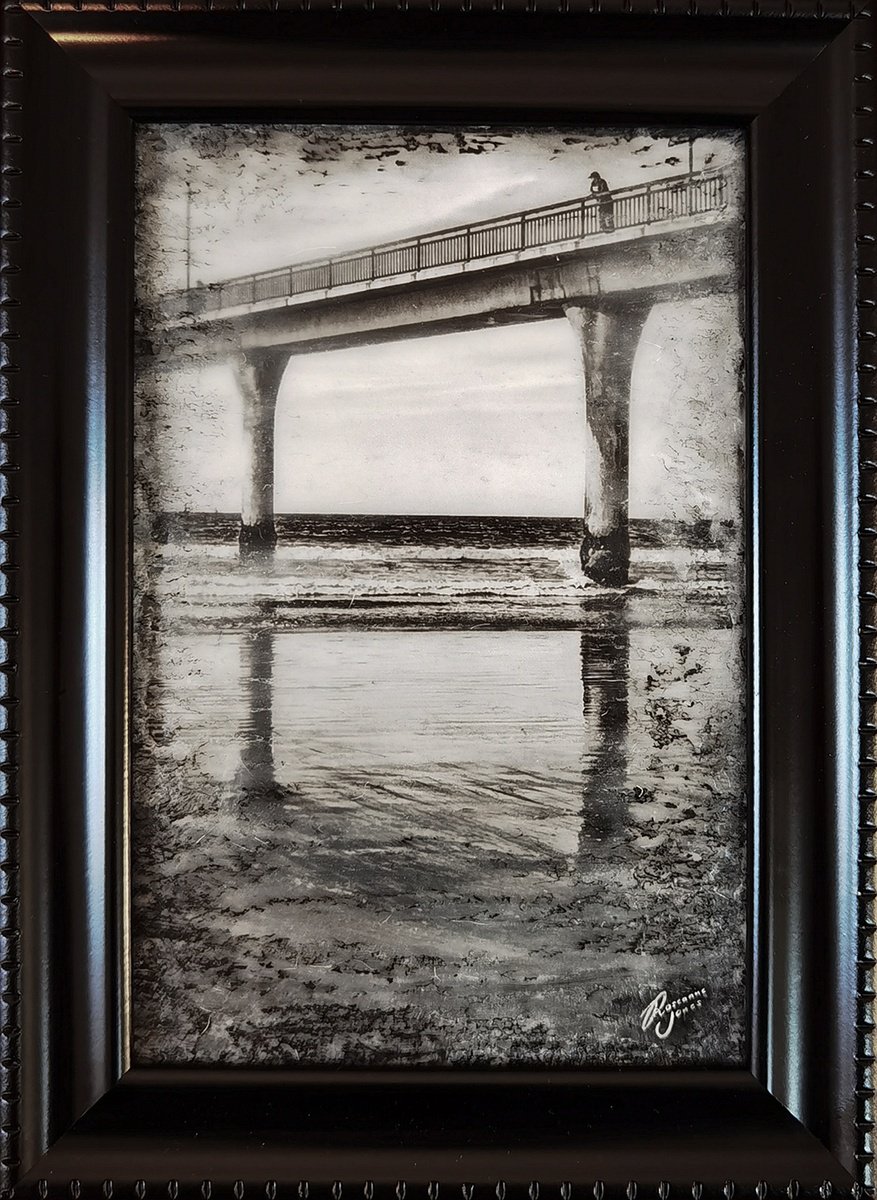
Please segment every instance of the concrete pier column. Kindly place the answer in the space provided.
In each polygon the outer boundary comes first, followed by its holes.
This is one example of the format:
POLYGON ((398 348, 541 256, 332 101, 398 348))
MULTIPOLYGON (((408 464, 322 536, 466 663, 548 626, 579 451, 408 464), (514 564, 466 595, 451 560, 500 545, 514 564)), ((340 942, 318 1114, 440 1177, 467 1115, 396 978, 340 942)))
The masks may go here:
POLYGON ((628 510, 629 506, 629 418, 631 381, 634 358, 651 305, 629 303, 610 307, 570 305, 564 310, 578 336, 583 368, 586 420, 585 503, 585 534, 581 549, 583 571, 597 583, 613 587, 627 584, 630 554, 628 510))
POLYGON ((278 389, 289 358, 288 353, 246 351, 239 356, 234 364, 243 403, 243 425, 244 469, 242 493, 240 543, 242 552, 271 552, 276 543, 276 532, 274 520, 274 444, 275 412, 278 389))

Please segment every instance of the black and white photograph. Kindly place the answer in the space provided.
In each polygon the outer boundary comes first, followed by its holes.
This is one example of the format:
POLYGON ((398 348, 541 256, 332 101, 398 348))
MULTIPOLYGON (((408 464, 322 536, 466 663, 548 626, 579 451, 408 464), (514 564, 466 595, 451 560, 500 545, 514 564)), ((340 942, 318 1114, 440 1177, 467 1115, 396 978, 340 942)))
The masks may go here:
POLYGON ((494 1067, 740 1064, 747 1052, 749 579, 746 558, 745 137, 734 128, 576 128, 154 123, 137 125, 131 815, 132 1060, 136 1064, 379 1067, 494 1067))

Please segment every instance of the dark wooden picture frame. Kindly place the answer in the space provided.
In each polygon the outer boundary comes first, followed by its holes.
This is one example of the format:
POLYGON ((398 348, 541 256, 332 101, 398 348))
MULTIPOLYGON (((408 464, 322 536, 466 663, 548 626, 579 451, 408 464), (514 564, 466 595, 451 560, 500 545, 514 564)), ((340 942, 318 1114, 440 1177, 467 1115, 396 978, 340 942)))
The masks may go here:
POLYGON ((364 1196, 515 1195, 693 1194, 828 1194, 870 1186, 873 998, 874 473, 871 424, 875 310, 874 17, 830 0, 798 6, 787 0, 619 0, 358 5, 272 0, 264 12, 239 0, 133 5, 7 5, 3 33, 3 391, 7 581, 2 956, 2 1163, 5 1189, 44 1195, 364 1196), (393 1072, 127 1069, 127 1008, 129 559, 132 350, 133 122, 166 117, 353 121, 717 122, 747 126, 750 140, 749 362, 751 483, 753 808, 751 848, 751 1054, 748 1070, 393 1072), (860 608, 854 580, 857 530, 862 548, 860 608))

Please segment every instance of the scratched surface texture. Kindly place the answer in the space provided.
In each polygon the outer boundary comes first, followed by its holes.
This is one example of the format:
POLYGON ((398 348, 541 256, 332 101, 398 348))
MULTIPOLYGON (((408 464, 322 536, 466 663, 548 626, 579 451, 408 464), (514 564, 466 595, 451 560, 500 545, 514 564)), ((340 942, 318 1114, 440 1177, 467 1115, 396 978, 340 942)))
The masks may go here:
POLYGON ((524 1065, 738 1063, 744 1058, 748 815, 743 353, 740 329, 743 141, 734 131, 401 129, 143 125, 138 135, 138 344, 135 407, 135 609, 133 791, 133 1049, 137 1063, 524 1065), (472 254, 478 229, 512 213, 521 242, 472 254), (462 230, 436 251, 413 262, 411 241, 440 230, 462 230), (405 243, 380 278, 361 254, 389 242, 405 243), (247 367, 271 354, 271 395, 255 395, 247 367), (595 171, 615 206, 608 222, 591 196, 595 171), (627 581, 605 575, 629 535, 627 581))

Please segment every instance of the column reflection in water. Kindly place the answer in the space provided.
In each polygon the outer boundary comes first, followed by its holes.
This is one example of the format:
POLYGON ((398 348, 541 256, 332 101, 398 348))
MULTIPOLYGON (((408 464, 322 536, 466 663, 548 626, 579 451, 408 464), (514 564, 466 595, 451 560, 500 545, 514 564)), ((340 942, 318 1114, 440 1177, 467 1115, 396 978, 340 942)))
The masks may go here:
POLYGON ((161 747, 173 741, 173 726, 168 720, 167 706, 168 702, 167 683, 169 653, 166 639, 161 637, 161 610, 157 600, 146 596, 141 602, 137 613, 139 646, 135 660, 134 681, 138 702, 134 705, 135 721, 135 741, 143 741, 147 746, 150 740, 161 747))
POLYGON ((234 782, 247 799, 272 798, 277 795, 273 741, 273 708, 274 634, 271 629, 262 628, 245 632, 241 639, 241 679, 246 712, 239 733, 241 743, 240 764, 234 782))
POLYGON ((597 628, 582 630, 580 643, 585 741, 582 769, 582 806, 579 839, 579 855, 583 865, 592 860, 602 844, 613 841, 625 832, 628 814, 629 669, 630 640, 626 614, 622 611, 597 628))

